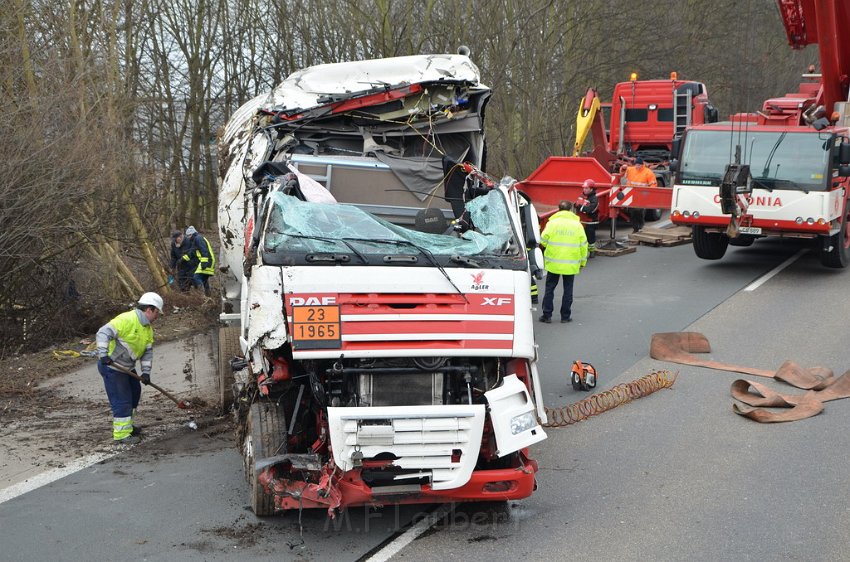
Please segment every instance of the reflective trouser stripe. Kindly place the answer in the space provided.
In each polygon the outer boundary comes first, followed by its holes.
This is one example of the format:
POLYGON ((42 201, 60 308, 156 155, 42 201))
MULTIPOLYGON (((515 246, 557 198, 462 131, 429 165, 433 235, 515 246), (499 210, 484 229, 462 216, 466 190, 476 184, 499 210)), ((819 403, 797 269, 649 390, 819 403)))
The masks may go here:
POLYGON ((590 244, 589 244, 588 248, 589 252, 595 252, 596 250, 596 244, 594 243, 590 244))
POLYGON ((132 417, 117 418, 113 418, 113 440, 121 440, 132 435, 133 424, 132 417))
POLYGON ((539 292, 537 283, 534 281, 532 281, 531 286, 531 296, 538 296, 539 292))

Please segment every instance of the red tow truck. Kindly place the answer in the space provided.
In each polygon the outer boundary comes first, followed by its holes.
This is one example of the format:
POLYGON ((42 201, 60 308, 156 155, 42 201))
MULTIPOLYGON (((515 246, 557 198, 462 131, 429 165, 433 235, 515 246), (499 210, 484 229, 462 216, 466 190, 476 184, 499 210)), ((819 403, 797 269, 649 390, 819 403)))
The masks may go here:
POLYGON ((728 246, 750 246, 756 239, 770 236, 810 239, 816 242, 821 262, 826 267, 845 268, 850 260, 849 208, 850 152, 847 92, 850 85, 850 48, 840 31, 850 23, 850 3, 836 0, 777 0, 791 48, 798 49, 810 44, 818 44, 821 68, 821 74, 807 73, 797 92, 766 100, 758 112, 733 115, 728 122, 689 127, 674 152, 680 156, 673 165, 676 169, 671 216, 672 223, 692 226, 694 252, 702 259, 713 260, 723 258, 728 246))
POLYGON ((595 181, 600 220, 617 217, 621 211, 629 208, 648 209, 648 220, 658 220, 662 209, 670 209, 671 177, 669 162, 673 143, 689 126, 717 121, 718 111, 709 101, 705 84, 681 79, 673 72, 668 80, 639 80, 634 72, 629 81, 616 84, 611 102, 602 103, 596 89, 590 88, 581 100, 576 123, 576 141, 572 156, 550 156, 528 178, 517 184, 539 208, 557 204, 561 199, 574 201, 580 196, 582 183, 589 178, 595 181), (658 187, 635 188, 620 185, 624 166, 632 164, 636 156, 642 157, 650 169, 655 173, 658 187), (592 138, 592 151, 580 155, 587 136, 592 138), (606 113, 610 117, 611 128, 606 127, 606 113))

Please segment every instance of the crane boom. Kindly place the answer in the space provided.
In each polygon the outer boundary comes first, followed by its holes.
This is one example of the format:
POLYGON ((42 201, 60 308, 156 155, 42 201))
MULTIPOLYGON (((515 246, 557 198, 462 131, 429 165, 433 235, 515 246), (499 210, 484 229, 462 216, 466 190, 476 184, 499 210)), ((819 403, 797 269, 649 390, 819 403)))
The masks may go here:
POLYGON ((572 156, 579 156, 588 134, 593 130, 593 138, 594 146, 602 146, 607 145, 607 137, 601 115, 601 104, 597 92, 594 88, 589 88, 581 101, 576 121, 576 139, 572 156))
POLYGON ((850 23, 850 4, 842 0, 777 0, 778 5, 790 46, 794 49, 799 49, 812 44, 818 44, 821 73, 821 88, 817 98, 817 104, 825 107, 828 112, 832 111, 836 102, 847 100, 850 83, 850 47, 846 40, 841 40, 840 29, 850 23))

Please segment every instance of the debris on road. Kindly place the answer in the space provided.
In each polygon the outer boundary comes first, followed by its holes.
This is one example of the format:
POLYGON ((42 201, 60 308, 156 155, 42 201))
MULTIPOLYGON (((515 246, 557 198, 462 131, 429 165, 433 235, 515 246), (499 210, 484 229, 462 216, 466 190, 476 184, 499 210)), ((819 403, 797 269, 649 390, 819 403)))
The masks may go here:
POLYGON ((784 362, 776 371, 770 371, 697 358, 692 353, 710 353, 710 344, 704 335, 696 332, 654 333, 651 343, 650 355, 653 359, 771 378, 807 392, 801 395, 781 394, 760 383, 743 379, 735 380, 731 386, 731 393, 734 399, 748 406, 742 406, 734 402, 732 408, 735 413, 761 423, 771 423, 795 421, 815 416, 823 411, 825 402, 850 397, 850 371, 845 372, 841 377, 835 378, 832 370, 822 367, 804 368, 789 360, 784 362), (764 408, 786 408, 778 413, 764 408))
POLYGON ((677 374, 670 371, 662 370, 652 372, 640 378, 630 382, 617 385, 605 391, 594 394, 580 401, 562 408, 544 408, 549 422, 540 424, 544 427, 563 427, 577 423, 586 419, 648 395, 664 388, 670 388, 676 380, 677 374))

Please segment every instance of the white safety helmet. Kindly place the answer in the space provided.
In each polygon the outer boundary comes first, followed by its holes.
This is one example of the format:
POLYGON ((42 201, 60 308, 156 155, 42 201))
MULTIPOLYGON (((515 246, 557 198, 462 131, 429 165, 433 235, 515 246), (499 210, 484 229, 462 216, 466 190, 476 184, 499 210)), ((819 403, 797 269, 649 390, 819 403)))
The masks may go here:
POLYGON ((158 309, 160 313, 162 313, 164 304, 161 296, 154 292, 147 292, 141 296, 137 302, 138 305, 149 305, 153 306, 158 309))

